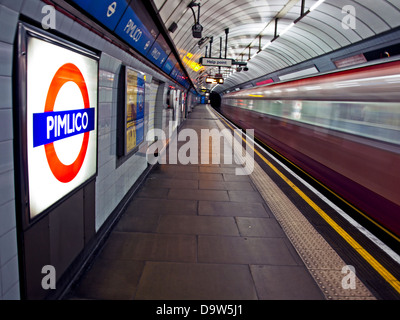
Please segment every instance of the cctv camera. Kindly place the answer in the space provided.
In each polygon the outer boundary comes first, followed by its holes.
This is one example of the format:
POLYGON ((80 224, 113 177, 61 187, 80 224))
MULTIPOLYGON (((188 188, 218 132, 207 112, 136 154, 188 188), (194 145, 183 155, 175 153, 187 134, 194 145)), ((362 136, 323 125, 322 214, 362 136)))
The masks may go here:
POLYGON ((194 38, 202 38, 202 34, 203 26, 198 23, 196 23, 196 24, 192 26, 192 33, 194 38))

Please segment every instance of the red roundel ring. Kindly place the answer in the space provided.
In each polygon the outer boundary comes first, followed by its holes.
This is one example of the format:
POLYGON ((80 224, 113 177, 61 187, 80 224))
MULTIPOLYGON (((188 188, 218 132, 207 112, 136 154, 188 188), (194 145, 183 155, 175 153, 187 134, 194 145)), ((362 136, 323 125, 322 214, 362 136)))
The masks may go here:
MULTIPOLYGON (((50 112, 54 111, 54 105, 59 92, 62 86, 67 82, 71 81, 78 85, 82 95, 84 103, 84 108, 90 108, 89 97, 87 87, 83 76, 79 69, 74 64, 68 63, 59 68, 54 76, 50 85, 45 104, 45 112, 50 112)), ((73 180, 79 172, 83 164, 87 152, 89 140, 89 133, 85 131, 81 149, 77 158, 71 165, 64 165, 59 159, 55 150, 54 143, 50 143, 44 146, 47 160, 50 168, 54 176, 62 183, 67 183, 73 180)))

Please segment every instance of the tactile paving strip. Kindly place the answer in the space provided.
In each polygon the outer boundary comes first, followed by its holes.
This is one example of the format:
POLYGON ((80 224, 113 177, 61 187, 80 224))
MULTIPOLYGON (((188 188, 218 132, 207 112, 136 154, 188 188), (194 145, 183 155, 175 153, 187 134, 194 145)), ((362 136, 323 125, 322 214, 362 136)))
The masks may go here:
MULTIPOLYGON (((375 300, 374 295, 365 286, 356 275, 355 279, 355 287, 351 288, 346 288, 345 278, 348 273, 341 273, 346 264, 329 244, 314 228, 297 208, 282 191, 254 160, 254 167, 250 176, 255 185, 279 223, 305 264, 305 265, 328 300, 375 300)), ((243 152, 243 149, 240 151, 237 144, 234 152, 243 152)), ((220 129, 224 128, 222 123, 218 122, 220 129)), ((247 161, 252 161, 247 154, 247 161)))

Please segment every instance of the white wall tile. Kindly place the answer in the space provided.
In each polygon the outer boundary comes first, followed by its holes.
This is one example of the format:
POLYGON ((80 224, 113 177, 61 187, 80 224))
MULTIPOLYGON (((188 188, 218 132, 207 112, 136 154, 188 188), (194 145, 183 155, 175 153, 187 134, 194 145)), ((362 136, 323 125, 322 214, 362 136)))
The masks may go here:
POLYGON ((5 6, 15 11, 19 12, 23 3, 24 0, 0 0, 0 4, 5 6))
POLYGON ((10 44, 4 42, 0 42, 0 76, 12 76, 13 54, 13 46, 10 44))
POLYGON ((14 169, 13 158, 13 140, 10 140, 6 141, 0 142, 0 172, 4 172, 9 171, 14 169))
POLYGON ((0 103, 0 110, 3 109, 11 109, 12 105, 12 77, 0 76, 0 98, 1 96, 0 103))
POLYGON ((4 173, 0 173, 0 205, 2 205, 14 199, 15 199, 14 188, 14 171, 12 170, 4 173))
POLYGON ((17 26, 18 16, 19 16, 17 12, 6 7, 7 6, 0 5, 0 41, 12 44, 14 43, 14 40, 17 26))
POLYGON ((41 1, 37 0, 25 0, 21 8, 21 13, 39 22, 43 21, 41 20, 47 15, 42 13, 42 9, 46 4, 41 1))
POLYGON ((14 201, 10 201, 0 206, 0 236, 4 235, 5 234, 14 228, 15 228, 16 224, 16 218, 15 205, 14 201))
POLYGON ((13 123, 12 110, 10 109, 0 109, 0 142, 3 141, 12 140, 13 138, 13 123))
MULTIPOLYGON (((0 258, 1 268, 2 268, 13 258, 17 255, 17 246, 16 231, 17 230, 13 229, 8 232, 2 236, 0 238, 0 258)), ((4 279, 2 283, 4 287, 4 279)))
MULTIPOLYGON (((20 292, 19 281, 18 281, 7 291, 3 293, 3 299, 6 300, 20 300, 20 292)), ((1 286, 0 284, 0 288, 1 290, 1 286)))
POLYGON ((5 265, 3 265, 1 269, 2 287, 3 294, 10 290, 18 281, 19 277, 18 272, 18 259, 17 255, 13 255, 15 256, 9 260, 5 265))

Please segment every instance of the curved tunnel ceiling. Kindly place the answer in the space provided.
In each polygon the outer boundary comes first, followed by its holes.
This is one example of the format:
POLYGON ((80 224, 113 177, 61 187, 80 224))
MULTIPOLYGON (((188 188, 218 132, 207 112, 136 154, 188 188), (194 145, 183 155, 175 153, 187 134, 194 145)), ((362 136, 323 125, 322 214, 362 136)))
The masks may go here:
MULTIPOLYGON (((213 37, 211 57, 220 57, 220 38, 222 42, 222 59, 225 55, 225 29, 229 28, 227 58, 239 61, 247 61, 248 72, 237 72, 232 68, 222 68, 225 80, 225 84, 217 86, 216 91, 220 92, 248 81, 350 45, 390 30, 400 26, 400 0, 288 0, 198 0, 194 3, 200 3, 200 23, 203 27, 202 37, 213 37), (278 17, 276 37, 273 41, 275 34, 275 22, 278 17), (304 6, 302 15, 302 2, 304 6)), ((169 33, 192 80, 198 90, 204 86, 204 75, 218 73, 218 68, 202 67, 198 66, 199 58, 205 56, 206 47, 200 48, 198 44, 200 39, 193 38, 192 33, 194 18, 192 11, 188 6, 193 0, 153 0, 155 8, 167 29, 174 21, 178 27, 174 32, 169 33)), ((197 6, 194 10, 197 16, 197 6)))

